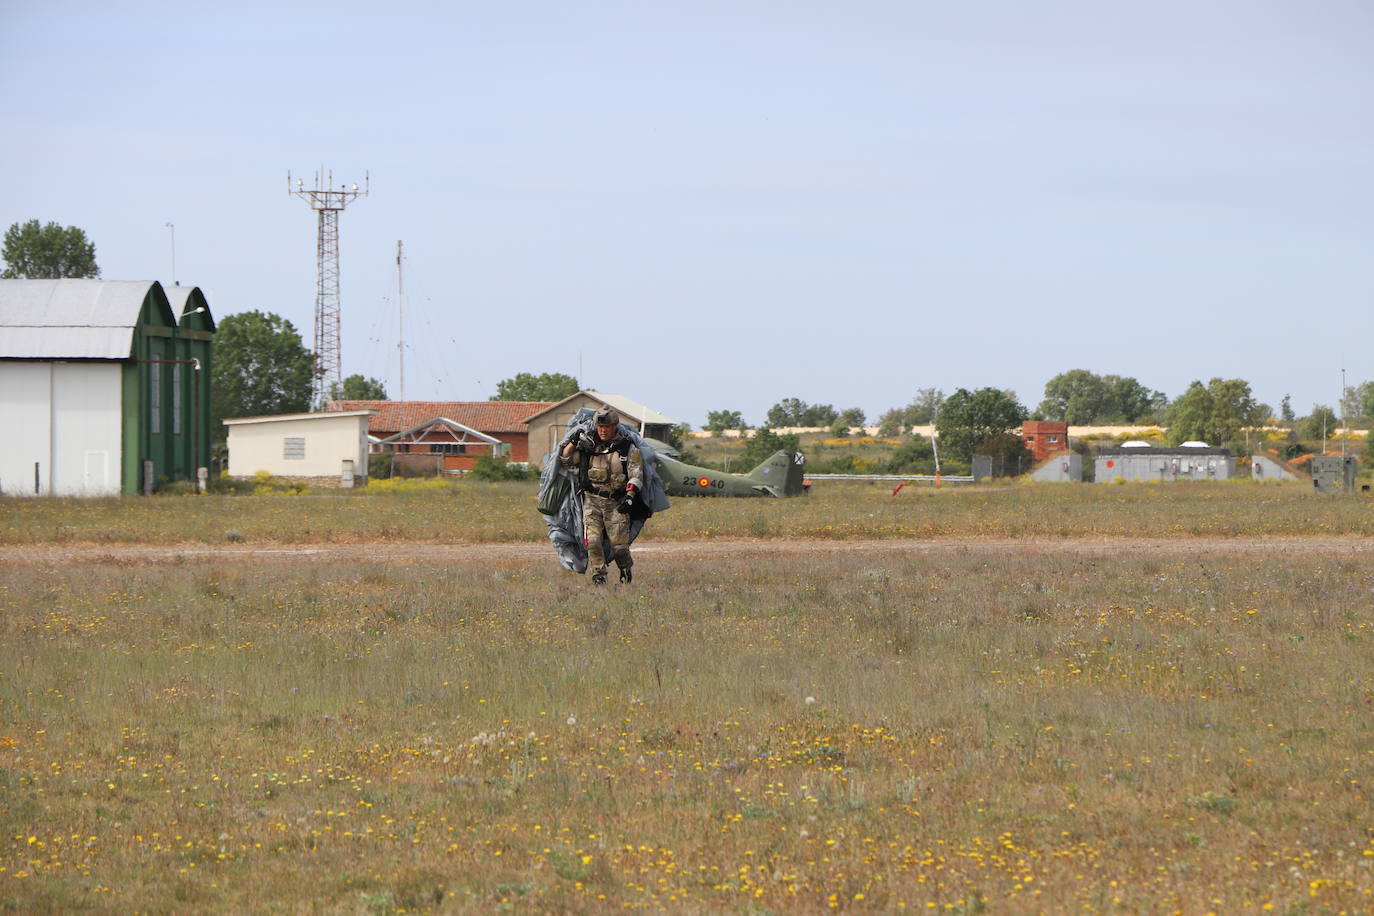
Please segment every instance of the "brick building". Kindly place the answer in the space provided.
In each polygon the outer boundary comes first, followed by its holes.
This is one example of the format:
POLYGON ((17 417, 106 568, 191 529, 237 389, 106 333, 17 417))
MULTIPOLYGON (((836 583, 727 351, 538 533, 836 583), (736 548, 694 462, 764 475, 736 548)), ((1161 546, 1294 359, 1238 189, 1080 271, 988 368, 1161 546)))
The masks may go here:
POLYGON ((466 402, 360 400, 330 401, 329 410, 376 410, 369 422, 368 435, 372 440, 383 440, 409 432, 408 437, 391 445, 398 458, 406 456, 409 463, 433 464, 448 472, 470 470, 479 456, 504 453, 514 463, 528 463, 530 459, 528 417, 551 406, 549 402, 488 401, 466 402))
POLYGON ((1063 421, 1025 421, 1022 426, 1022 437, 1026 444, 1030 448, 1037 463, 1053 455, 1068 449, 1068 425, 1063 421))

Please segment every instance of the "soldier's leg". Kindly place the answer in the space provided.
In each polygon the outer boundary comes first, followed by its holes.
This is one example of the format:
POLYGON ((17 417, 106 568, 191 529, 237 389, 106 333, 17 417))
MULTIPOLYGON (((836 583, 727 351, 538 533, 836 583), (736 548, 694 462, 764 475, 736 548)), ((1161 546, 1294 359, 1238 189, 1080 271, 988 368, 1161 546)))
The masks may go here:
POLYGON ((631 521, 628 515, 612 511, 607 513, 605 526, 615 562, 620 571, 620 580, 625 583, 631 580, 630 570, 633 564, 629 546, 631 521))
POLYGON ((590 496, 585 500, 583 513, 585 530, 585 541, 589 558, 589 567, 594 583, 601 584, 605 582, 608 563, 605 553, 604 533, 606 513, 601 505, 603 500, 590 496))

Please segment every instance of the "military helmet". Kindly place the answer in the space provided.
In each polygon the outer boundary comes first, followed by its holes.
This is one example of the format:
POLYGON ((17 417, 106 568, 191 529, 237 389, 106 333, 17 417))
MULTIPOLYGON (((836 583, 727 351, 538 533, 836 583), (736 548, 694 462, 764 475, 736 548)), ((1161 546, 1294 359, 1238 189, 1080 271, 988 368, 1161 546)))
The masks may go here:
POLYGON ((618 426, 620 422, 620 418, 618 413, 615 409, 608 407, 604 407, 595 412, 594 421, 596 426, 618 426))

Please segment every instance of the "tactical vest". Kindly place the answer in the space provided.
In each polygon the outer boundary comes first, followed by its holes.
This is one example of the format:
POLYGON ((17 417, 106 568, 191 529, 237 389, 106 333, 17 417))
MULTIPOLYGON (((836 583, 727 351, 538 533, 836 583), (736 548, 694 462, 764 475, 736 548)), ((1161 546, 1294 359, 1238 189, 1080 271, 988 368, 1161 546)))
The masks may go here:
POLYGON ((605 461, 593 466, 594 453, 580 452, 579 478, 583 491, 609 498, 618 499, 624 495, 626 485, 629 479, 629 449, 634 446, 628 439, 620 438, 613 441, 605 452, 597 451, 595 457, 605 457, 605 461))

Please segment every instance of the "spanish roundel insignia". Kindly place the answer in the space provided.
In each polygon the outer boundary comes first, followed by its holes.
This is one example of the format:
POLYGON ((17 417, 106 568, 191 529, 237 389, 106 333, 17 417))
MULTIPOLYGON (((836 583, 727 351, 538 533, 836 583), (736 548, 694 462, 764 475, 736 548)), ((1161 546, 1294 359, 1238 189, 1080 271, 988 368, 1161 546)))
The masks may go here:
POLYGON ((698 481, 698 485, 703 488, 709 487, 711 483, 709 478, 705 477, 701 477, 698 481))

